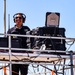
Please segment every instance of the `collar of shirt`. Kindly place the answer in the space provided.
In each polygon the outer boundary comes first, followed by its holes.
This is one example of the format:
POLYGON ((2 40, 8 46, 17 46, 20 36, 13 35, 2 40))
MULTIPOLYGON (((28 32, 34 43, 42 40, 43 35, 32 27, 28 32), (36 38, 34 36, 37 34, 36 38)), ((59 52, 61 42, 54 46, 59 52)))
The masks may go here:
POLYGON ((22 26, 18 28, 16 24, 14 27, 16 29, 21 29, 23 25, 20 25, 22 26))

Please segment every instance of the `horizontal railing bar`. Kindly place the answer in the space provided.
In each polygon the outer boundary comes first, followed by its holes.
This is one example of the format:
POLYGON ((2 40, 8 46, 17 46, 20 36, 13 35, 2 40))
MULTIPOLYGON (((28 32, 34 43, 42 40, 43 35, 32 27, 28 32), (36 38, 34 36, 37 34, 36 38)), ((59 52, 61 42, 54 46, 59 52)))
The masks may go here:
MULTIPOLYGON (((68 40, 75 41, 75 38, 71 38, 63 37, 57 37, 47 36, 43 36, 31 35, 24 35, 12 34, 6 34, 6 36, 15 36, 26 37, 37 38, 41 38, 54 39, 61 39, 68 40)), ((1 34, 0 32, 0 35, 4 35, 5 34, 1 34)))

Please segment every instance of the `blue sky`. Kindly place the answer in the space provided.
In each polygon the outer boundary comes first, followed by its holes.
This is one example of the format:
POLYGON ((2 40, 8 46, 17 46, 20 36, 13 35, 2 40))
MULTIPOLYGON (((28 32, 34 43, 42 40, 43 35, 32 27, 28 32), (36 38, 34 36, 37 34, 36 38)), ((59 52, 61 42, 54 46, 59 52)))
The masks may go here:
MULTIPOLYGON (((10 14, 10 27, 13 27, 14 25, 13 19, 13 15, 18 12, 22 12, 22 13, 26 14, 26 20, 25 25, 29 26, 30 28, 31 29, 35 29, 33 28, 45 26, 46 12, 59 12, 60 14, 60 22, 59 27, 67 29, 66 30, 65 35, 67 36, 65 37, 75 38, 75 32, 74 34, 75 30, 75 8, 74 10, 75 4, 75 0, 6 0, 6 30, 8 30, 8 25, 9 23, 8 18, 8 14, 10 14)), ((4 0, 0 0, 0 33, 4 33, 4 0)), ((75 50, 73 49, 75 49, 73 45, 71 49, 75 50)))
MULTIPOLYGON (((6 0, 6 16, 7 18, 6 23, 6 27, 8 31, 8 21, 9 23, 8 18, 8 14, 10 14, 10 27, 14 26, 13 17, 14 14, 18 12, 22 12, 25 13, 27 18, 26 17, 26 21, 25 25, 28 25, 31 29, 42 26, 45 26, 45 18, 46 12, 59 12, 60 14, 60 27, 64 27, 66 30, 66 36, 69 37, 75 37, 74 33, 75 23, 74 19, 75 17, 74 12, 75 14, 74 6, 75 6, 74 2, 75 2, 74 0, 70 1, 72 0, 64 0, 66 1, 62 0, 64 1, 60 0, 46 0, 48 1, 44 0, 6 0)), ((3 32, 4 30, 4 18, 3 20, 4 16, 4 0, 0 0, 0 19, 1 27, 0 32, 3 32)))

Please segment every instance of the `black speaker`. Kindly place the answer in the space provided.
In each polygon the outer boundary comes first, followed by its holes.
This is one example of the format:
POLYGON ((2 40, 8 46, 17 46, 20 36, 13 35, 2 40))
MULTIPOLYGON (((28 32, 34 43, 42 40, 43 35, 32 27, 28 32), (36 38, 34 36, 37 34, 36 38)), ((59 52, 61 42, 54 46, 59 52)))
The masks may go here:
MULTIPOLYGON (((40 28, 36 28, 31 31, 27 32, 28 35, 31 35, 44 36, 42 37, 47 36, 51 38, 31 38, 33 39, 30 43, 30 39, 28 39, 27 44, 30 45, 32 44, 32 46, 28 48, 35 48, 40 49, 43 44, 45 44, 46 48, 46 50, 50 50, 61 51, 65 51, 66 49, 65 42, 67 42, 63 39, 53 39, 50 37, 65 37, 65 30, 66 32, 65 28, 51 27, 38 27, 40 28)), ((66 53, 54 52, 43 52, 46 53, 53 54, 51 53, 56 54, 64 54, 66 53)))
POLYGON ((0 47, 8 47, 8 39, 5 37, 0 37, 0 47))
MULTIPOLYGON (((35 46, 36 44, 39 49, 42 45, 43 44, 47 45, 46 46, 46 50, 52 50, 65 51, 66 49, 65 44, 65 40, 63 39, 56 39, 48 38, 50 39, 44 38, 37 38, 35 44, 35 46)), ((40 35, 38 36, 42 36, 55 37, 65 37, 65 28, 51 27, 41 27, 38 29, 38 33, 36 33, 40 35)), ((56 53, 52 52, 50 53, 59 54, 65 54, 63 53, 56 53)))
MULTIPOLYGON (((21 48, 21 39, 19 38, 12 38, 11 41, 11 47, 14 48, 21 48)), ((7 37, 0 37, 0 47, 8 47, 9 43, 8 41, 9 41, 7 37)))
POLYGON ((39 31, 38 29, 39 33, 39 35, 44 36, 50 36, 59 37, 63 36, 61 37, 65 37, 65 28, 52 27, 39 27, 39 31))
MULTIPOLYGON (((11 48, 21 48, 22 47, 21 44, 21 39, 19 38, 12 38, 11 41, 11 48)), ((9 46, 9 42, 8 37, 0 37, 0 47, 4 47, 5 48, 9 46)), ((13 52, 18 52, 15 50, 13 50, 13 52)), ((6 51, 8 51, 7 49, 6 51)), ((0 51, 1 51, 1 50, 0 49, 0 51)), ((3 49, 3 51, 4 51, 4 50, 3 49)))

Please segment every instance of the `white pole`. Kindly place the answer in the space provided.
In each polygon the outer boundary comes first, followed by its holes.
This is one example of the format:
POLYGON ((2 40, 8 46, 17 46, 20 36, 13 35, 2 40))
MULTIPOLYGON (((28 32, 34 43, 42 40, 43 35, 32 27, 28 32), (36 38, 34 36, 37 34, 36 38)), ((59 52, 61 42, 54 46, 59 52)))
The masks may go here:
MULTIPOLYGON (((4 0, 4 34, 7 34, 6 33, 6 0, 4 0)), ((3 35, 5 36, 7 35, 3 35)))
MULTIPOLYGON (((4 0, 4 37, 6 37, 6 0, 4 0)), ((4 70, 4 75, 6 75, 6 69, 5 71, 6 68, 4 70)), ((4 65, 6 66, 6 64, 4 65)))

